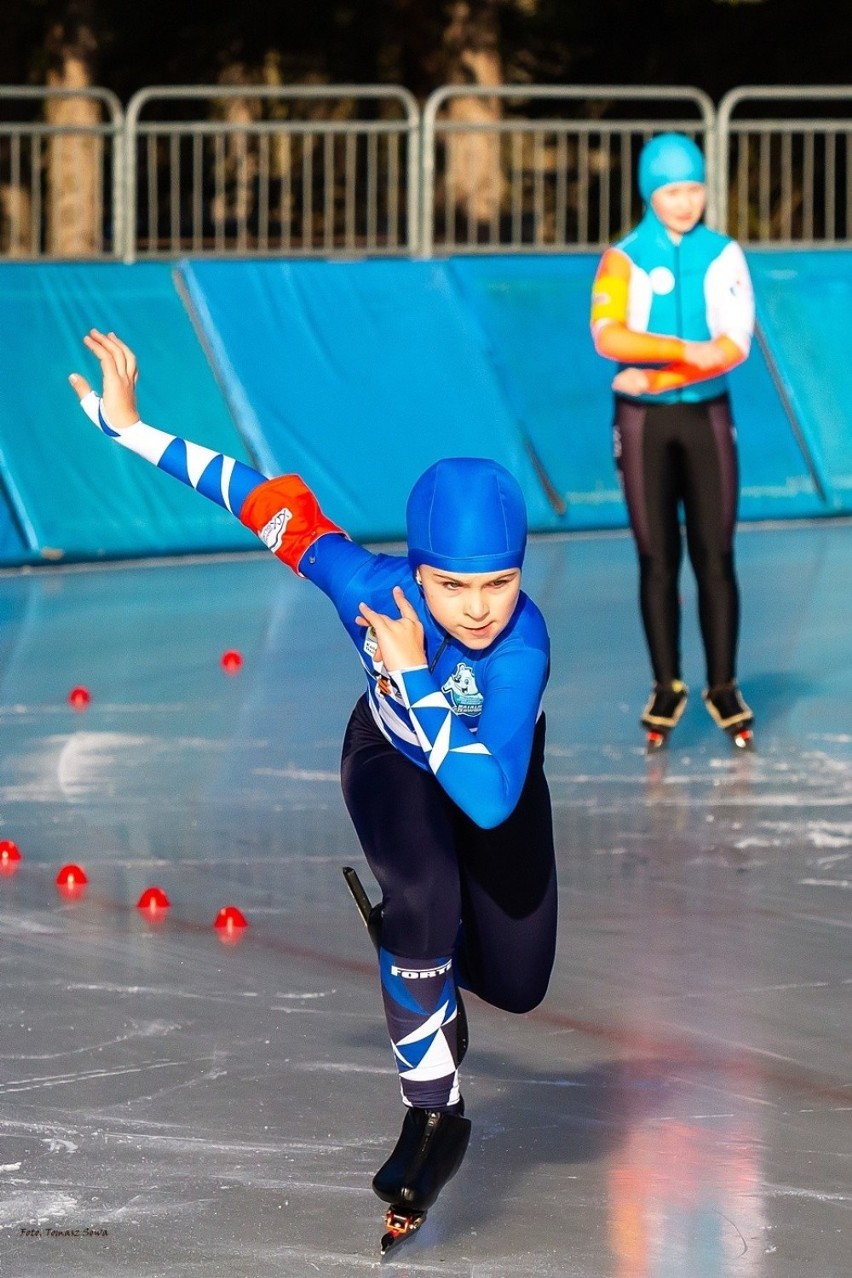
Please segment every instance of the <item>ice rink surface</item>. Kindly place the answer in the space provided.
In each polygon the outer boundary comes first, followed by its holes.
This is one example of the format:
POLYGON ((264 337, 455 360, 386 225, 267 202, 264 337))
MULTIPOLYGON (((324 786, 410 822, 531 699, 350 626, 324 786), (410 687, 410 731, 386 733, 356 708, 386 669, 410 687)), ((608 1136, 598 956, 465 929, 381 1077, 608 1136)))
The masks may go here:
POLYGON ((472 1039, 461 1080, 474 1132, 466 1161, 412 1242, 380 1261, 381 1208, 369 1181, 395 1140, 402 1116, 371 947, 339 871, 350 862, 374 890, 343 807, 337 775, 340 737, 362 683, 355 654, 322 595, 263 555, 0 574, 0 839, 15 840, 23 858, 16 874, 0 877, 0 1276, 290 1278, 369 1273, 487 1278, 847 1278, 852 1270, 852 639, 852 525, 828 523, 742 528, 737 543, 743 606, 740 682, 757 715, 757 752, 740 756, 705 714, 691 572, 683 571, 688 709, 664 757, 646 758, 637 722, 650 682, 638 617, 633 542, 623 533, 533 540, 524 585, 546 613, 553 640, 553 673, 545 704, 561 890, 559 953, 547 1000, 523 1018, 497 1012, 467 996, 472 1039), (66 862, 81 864, 90 881, 78 899, 61 895, 54 878, 66 862), (172 904, 159 924, 136 908, 143 889, 160 885, 172 904), (233 944, 212 924, 222 906, 237 905, 249 922, 233 944), (92 704, 78 713, 65 700, 73 685, 89 687, 92 704), (245 658, 238 675, 224 674, 219 656, 233 647, 245 658))

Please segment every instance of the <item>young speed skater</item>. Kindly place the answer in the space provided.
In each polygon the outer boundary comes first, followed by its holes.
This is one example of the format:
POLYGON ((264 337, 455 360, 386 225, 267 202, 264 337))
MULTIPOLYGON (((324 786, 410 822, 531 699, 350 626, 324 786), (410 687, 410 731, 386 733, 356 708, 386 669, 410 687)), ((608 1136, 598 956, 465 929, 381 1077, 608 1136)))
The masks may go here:
POLYGON ((471 1131, 460 1089, 459 1066, 467 1046, 467 1024, 459 987, 501 1009, 519 1013, 533 1009, 545 995, 555 955, 557 900, 551 805, 544 769, 545 721, 541 703, 549 672, 549 637, 540 611, 520 588, 526 540, 526 509, 518 482, 496 461, 451 457, 433 464, 415 483, 407 502, 407 556, 377 555, 356 544, 323 513, 313 492, 295 475, 267 478, 252 467, 142 423, 136 401, 137 364, 133 352, 118 336, 93 330, 82 340, 101 365, 102 399, 78 373, 69 377, 85 411, 101 432, 227 509, 297 574, 310 580, 331 599, 364 668, 367 686, 350 717, 342 745, 342 793, 367 862, 381 890, 381 902, 372 908, 353 869, 344 870, 377 950, 384 1011, 405 1110, 400 1139, 371 1184, 388 1207, 382 1251, 414 1232, 464 1157, 471 1131))
POLYGON ((640 223, 601 257, 593 287, 591 323, 596 352, 622 364, 613 381, 615 453, 639 560, 641 614, 654 677, 651 696, 641 717, 650 750, 663 744, 685 708, 688 690, 681 677, 679 576, 682 554, 680 509, 684 519, 687 548, 697 583, 699 620, 705 655, 707 685, 702 698, 712 718, 743 749, 751 744, 752 711, 743 700, 735 678, 740 606, 733 547, 739 483, 736 438, 725 374, 748 356, 754 325, 754 297, 745 257, 738 243, 702 223, 707 196, 704 157, 692 138, 669 132, 652 138, 640 152, 637 183, 646 208, 640 223))

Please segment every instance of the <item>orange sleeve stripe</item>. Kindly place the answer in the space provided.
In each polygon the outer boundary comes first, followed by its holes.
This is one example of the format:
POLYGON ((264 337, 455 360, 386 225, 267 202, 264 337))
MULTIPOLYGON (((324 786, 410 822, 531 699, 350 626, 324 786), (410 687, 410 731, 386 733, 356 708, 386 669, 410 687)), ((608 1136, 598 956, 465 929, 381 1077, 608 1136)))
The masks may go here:
POLYGON ((625 363, 660 363, 681 359, 684 345, 679 338, 639 332, 627 327, 631 266, 629 258, 618 249, 608 248, 602 258, 594 280, 591 315, 592 331, 597 352, 606 357, 625 363))
POLYGON ((604 320, 625 322, 627 317, 630 274, 630 264, 626 256, 617 250, 610 248, 604 254, 597 270, 593 287, 591 321, 593 329, 604 320))
POLYGON ((612 322, 604 325, 595 337, 595 345, 598 353, 627 364, 640 363, 660 363, 682 359, 684 345, 682 339, 648 333, 642 333, 629 329, 621 323, 612 322))
POLYGON ((745 354, 733 340, 727 337, 716 338, 717 345, 724 351, 724 357, 710 370, 699 369, 682 361, 674 362, 664 369, 648 370, 649 382, 649 393, 656 393, 689 385, 723 374, 745 360, 745 354))
POLYGON ((727 336, 722 336, 716 339, 717 344, 725 351, 725 362, 721 367, 719 371, 726 372, 735 367, 746 359, 746 353, 742 349, 733 339, 727 336))
POLYGON ((307 549, 320 537, 328 533, 347 534, 324 515, 314 494, 297 475, 284 475, 259 485, 246 498, 240 514, 240 521, 259 536, 273 554, 297 573, 299 563, 307 549))

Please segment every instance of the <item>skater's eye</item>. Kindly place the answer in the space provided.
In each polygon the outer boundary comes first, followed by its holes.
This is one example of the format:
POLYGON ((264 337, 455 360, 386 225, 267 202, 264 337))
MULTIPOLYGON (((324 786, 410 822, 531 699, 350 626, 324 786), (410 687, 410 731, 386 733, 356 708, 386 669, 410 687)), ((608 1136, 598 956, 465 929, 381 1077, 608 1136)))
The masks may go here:
POLYGON ((503 590, 515 584, 517 577, 517 573, 511 573, 492 580, 487 583, 488 587, 494 590, 503 590))

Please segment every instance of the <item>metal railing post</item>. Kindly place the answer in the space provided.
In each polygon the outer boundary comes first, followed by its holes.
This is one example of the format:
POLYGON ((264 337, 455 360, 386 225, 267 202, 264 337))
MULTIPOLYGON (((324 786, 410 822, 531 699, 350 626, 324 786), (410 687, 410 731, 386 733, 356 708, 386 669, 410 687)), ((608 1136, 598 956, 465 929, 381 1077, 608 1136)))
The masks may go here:
MULTIPOLYGON (((379 233, 373 219, 389 201, 387 186, 378 186, 379 145, 382 138, 403 137, 407 152, 404 168, 406 186, 404 251, 416 252, 419 240, 420 166, 418 151, 420 111, 413 93, 398 86, 340 84, 336 85, 284 86, 250 85, 153 86, 139 91, 130 101, 127 112, 125 189, 128 208, 125 261, 139 260, 139 147, 143 138, 167 135, 176 149, 183 138, 212 139, 217 146, 230 136, 258 140, 258 154, 266 157, 267 168, 257 173, 257 180, 265 183, 264 199, 268 198, 270 171, 268 164, 269 147, 261 147, 259 139, 277 136, 303 141, 303 224, 309 228, 310 243, 301 252, 322 252, 325 256, 352 255, 359 246, 349 241, 346 224, 339 244, 332 221, 335 215, 334 140, 338 137, 368 140, 365 251, 370 252, 397 252, 398 226, 390 228, 385 247, 376 243, 379 233), (248 98, 264 104, 329 100, 333 103, 375 101, 394 104, 401 119, 338 118, 333 113, 310 120, 259 119, 230 122, 205 119, 143 121, 140 115, 152 101, 219 101, 248 98), (323 236, 314 244, 314 224, 323 218, 323 236), (314 181, 325 183, 317 203, 313 203, 314 181), (322 149, 316 157, 312 150, 314 139, 323 139, 322 149)), ((249 246, 245 223, 240 220, 235 251, 225 235, 212 251, 223 253, 275 250, 249 246)), ((358 181, 348 169, 353 152, 349 149, 344 160, 344 185, 358 181)), ((156 193, 149 197, 155 214, 160 210, 156 193)), ((198 210, 197 193, 193 190, 189 202, 198 210)), ((225 154, 219 156, 220 168, 225 154)))
MULTIPOLYGON (((702 136, 708 163, 708 220, 714 221, 718 198, 715 188, 715 107, 706 92, 690 86, 562 86, 450 86, 441 87, 428 97, 422 116, 423 147, 421 238, 421 254, 428 257, 435 252, 436 196, 438 181, 437 150, 439 137, 472 134, 520 137, 536 135, 538 154, 544 151, 543 135, 549 133, 561 139, 576 135, 579 150, 586 156, 589 136, 597 132, 605 137, 638 134, 646 136, 674 127, 702 136), (681 104, 698 118, 675 120, 659 113, 627 118, 595 114, 594 119, 554 113, 544 119, 519 116, 486 122, 438 121, 438 113, 450 99, 493 98, 504 104, 511 101, 565 103, 590 102, 612 104, 651 102, 658 104, 681 104)), ((525 240, 515 238, 516 225, 530 209, 523 203, 512 218, 512 237, 458 244, 454 236, 448 237, 447 252, 461 247, 466 251, 482 250, 521 251, 525 240)), ((588 206, 577 206, 581 233, 575 245, 554 240, 544 245, 538 227, 532 251, 564 251, 571 247, 597 247, 600 241, 587 234, 588 206)), ((510 179, 517 203, 523 175, 511 170, 510 179)), ((541 200, 543 163, 540 158, 535 173, 541 200)), ((543 214, 542 207, 533 207, 532 214, 537 223, 543 214)), ((588 186, 578 179, 578 186, 588 201, 588 186)))
MULTIPOLYGON (((12 154, 20 156, 20 139, 30 142, 31 150, 41 157, 41 141, 62 138, 98 138, 106 141, 106 162, 111 165, 110 206, 107 210, 101 209, 103 216, 98 231, 98 253, 79 253, 82 258, 105 255, 105 221, 110 221, 112 228, 112 242, 110 256, 117 257, 120 253, 120 232, 123 210, 118 176, 123 132, 124 114, 120 100, 113 91, 97 86, 88 86, 77 88, 59 88, 35 86, 0 86, 0 100, 39 102, 43 105, 51 101, 81 99, 99 103, 106 113, 107 121, 99 123, 60 124, 38 121, 0 122, 0 134, 17 140, 12 154)), ((33 252, 27 256, 37 259, 47 256, 42 250, 45 216, 41 188, 43 177, 40 158, 30 179, 39 223, 30 227, 33 252)), ((102 167, 98 175, 99 183, 103 176, 102 167)))

